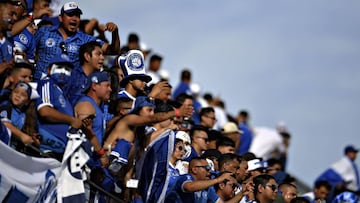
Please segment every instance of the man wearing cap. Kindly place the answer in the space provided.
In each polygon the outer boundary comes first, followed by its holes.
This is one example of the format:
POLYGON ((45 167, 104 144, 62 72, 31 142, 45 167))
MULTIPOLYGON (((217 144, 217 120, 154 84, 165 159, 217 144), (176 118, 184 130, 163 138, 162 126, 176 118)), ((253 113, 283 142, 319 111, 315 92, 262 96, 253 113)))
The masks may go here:
POLYGON ((228 122, 223 126, 221 131, 223 135, 229 138, 234 141, 235 145, 235 152, 237 152, 241 141, 240 136, 241 132, 238 128, 238 127, 235 123, 231 122, 228 122))
POLYGON ((339 192, 346 190, 354 192, 360 192, 360 185, 359 172, 357 166, 355 162, 359 149, 354 147, 353 145, 349 145, 344 148, 344 156, 339 160, 332 164, 329 169, 325 170, 317 179, 316 182, 324 180, 329 182, 333 189, 327 200, 331 200, 335 197, 334 190, 335 188, 339 192))
POLYGON ((135 101, 137 96, 149 95, 149 97, 152 101, 156 98, 163 89, 168 88, 169 84, 165 81, 157 83, 152 89, 150 93, 147 94, 145 89, 148 82, 151 81, 151 77, 146 74, 145 70, 144 57, 142 52, 138 50, 131 50, 126 53, 122 55, 118 59, 118 63, 121 68, 123 72, 124 76, 123 80, 120 81, 120 86, 125 88, 118 93, 118 98, 125 97, 129 98, 135 101))
POLYGON ((64 94, 61 88, 67 81, 71 73, 72 64, 66 55, 58 55, 52 59, 48 68, 48 76, 38 81, 38 85, 37 90, 41 97, 36 101, 36 105, 38 113, 39 133, 42 137, 40 149, 45 152, 51 152, 54 157, 61 160, 68 139, 66 134, 70 126, 77 129, 82 126, 82 121, 78 118, 74 117, 73 107, 70 102, 64 94))
POLYGON ((77 103, 74 108, 76 117, 82 120, 87 118, 92 117, 92 124, 85 132, 90 141, 94 147, 94 150, 98 156, 95 156, 95 160, 102 161, 100 162, 91 167, 97 167, 106 166, 108 161, 104 155, 105 151, 102 147, 103 143, 103 139, 106 125, 103 117, 103 113, 101 105, 110 98, 110 94, 111 90, 109 77, 106 72, 94 72, 89 75, 88 79, 87 86, 85 90, 86 95, 79 99, 77 103))
MULTIPOLYGON (((36 45, 38 54, 37 69, 35 75, 36 79, 40 77, 40 73, 44 72, 50 60, 54 55, 62 53, 69 55, 71 62, 74 63, 74 68, 79 68, 79 47, 83 44, 90 41, 96 41, 97 39, 93 36, 84 33, 78 30, 80 23, 80 16, 82 12, 77 3, 73 2, 69 2, 64 4, 59 15, 60 25, 48 26, 43 26, 36 32, 35 37, 36 45)), ((112 33, 112 43, 110 44, 98 40, 102 46, 101 48, 105 54, 112 54, 116 55, 119 54, 120 44, 117 25, 111 22, 110 22, 105 25, 105 30, 106 30, 112 33)))

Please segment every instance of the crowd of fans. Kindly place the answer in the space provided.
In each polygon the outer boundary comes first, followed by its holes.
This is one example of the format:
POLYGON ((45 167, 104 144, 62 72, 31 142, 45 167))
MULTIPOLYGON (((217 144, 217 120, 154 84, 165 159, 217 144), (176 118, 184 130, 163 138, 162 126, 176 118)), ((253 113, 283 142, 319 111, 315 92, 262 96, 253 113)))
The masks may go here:
MULTIPOLYGON (((324 175, 317 180, 312 191, 307 194, 299 194, 297 187, 297 180, 286 172, 287 150, 289 146, 291 135, 284 125, 279 125, 277 129, 263 128, 252 128, 249 123, 250 115, 246 110, 240 111, 236 117, 226 113, 225 105, 221 98, 214 98, 211 93, 200 94, 200 87, 192 81, 191 69, 181 70, 180 82, 176 87, 169 83, 169 72, 161 68, 162 56, 155 54, 141 42, 136 32, 129 34, 127 43, 121 47, 117 24, 110 22, 103 24, 94 19, 81 20, 82 11, 74 1, 63 4, 59 15, 54 14, 50 7, 51 0, 0 0, 0 14, 2 18, 0 26, 0 55, 2 61, 0 65, 0 91, 1 140, 16 150, 31 156, 49 156, 61 161, 68 140, 67 135, 68 128, 79 129, 85 133, 93 148, 92 155, 86 166, 91 169, 89 179, 108 192, 113 194, 126 202, 150 202, 137 189, 141 176, 141 170, 146 170, 144 156, 158 137, 170 132, 175 134, 168 161, 166 196, 151 201, 178 202, 257 202, 261 203, 280 202, 292 203, 301 202, 331 202, 358 201, 359 189, 359 182, 331 181, 324 175), (111 40, 106 39, 105 32, 111 32, 111 40)), ((105 193, 90 187, 89 201, 109 202, 114 201, 105 193)), ((357 149, 349 145, 344 152, 350 161, 350 165, 356 167, 353 163, 356 157, 357 149)), ((355 175, 359 181, 359 175, 355 175)))

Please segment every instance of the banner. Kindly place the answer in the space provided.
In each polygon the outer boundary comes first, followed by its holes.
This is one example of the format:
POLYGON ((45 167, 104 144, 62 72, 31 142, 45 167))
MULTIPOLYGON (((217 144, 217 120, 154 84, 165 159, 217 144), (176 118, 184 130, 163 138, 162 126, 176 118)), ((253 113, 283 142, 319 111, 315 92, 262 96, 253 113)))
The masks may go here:
POLYGON ((38 202, 55 202, 57 194, 56 193, 57 181, 61 168, 61 163, 55 159, 49 158, 39 158, 28 156, 19 152, 0 142, 0 201, 3 202, 29 203, 38 202))

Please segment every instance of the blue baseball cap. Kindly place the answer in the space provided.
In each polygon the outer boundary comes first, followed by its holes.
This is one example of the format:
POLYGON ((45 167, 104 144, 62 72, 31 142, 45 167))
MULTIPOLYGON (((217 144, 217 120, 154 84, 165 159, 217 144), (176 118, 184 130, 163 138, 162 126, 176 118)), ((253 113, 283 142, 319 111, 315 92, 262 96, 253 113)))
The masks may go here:
POLYGON ((149 97, 145 96, 138 96, 140 97, 136 97, 136 99, 134 103, 133 108, 130 113, 134 113, 138 111, 143 107, 147 106, 155 108, 155 104, 154 103, 150 101, 149 97))
POLYGON ((344 150, 345 154, 349 152, 356 152, 356 153, 360 150, 356 148, 352 145, 347 145, 349 146, 346 146, 344 150))
POLYGON ((110 79, 107 73, 108 72, 101 71, 103 72, 97 71, 92 73, 88 76, 86 84, 86 88, 84 89, 84 93, 87 92, 90 87, 91 87, 92 83, 100 84, 101 82, 110 81, 110 79))

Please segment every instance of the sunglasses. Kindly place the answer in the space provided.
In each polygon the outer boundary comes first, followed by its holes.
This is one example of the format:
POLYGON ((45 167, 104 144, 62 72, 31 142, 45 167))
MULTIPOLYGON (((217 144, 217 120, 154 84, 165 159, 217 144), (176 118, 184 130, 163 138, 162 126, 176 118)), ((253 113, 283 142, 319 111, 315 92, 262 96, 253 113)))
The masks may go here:
POLYGON ((272 185, 269 184, 265 185, 265 188, 267 185, 267 187, 271 188, 274 193, 275 189, 276 191, 278 187, 277 185, 272 185))
POLYGON ((193 167, 198 167, 203 168, 207 171, 210 171, 211 169, 212 168, 208 165, 204 166, 195 166, 193 167))
POLYGON ((181 151, 185 150, 183 146, 177 146, 176 148, 180 151, 181 151))
POLYGON ((209 139, 207 138, 201 137, 197 137, 201 139, 202 139, 206 142, 209 142, 209 139))
POLYGON ((61 51, 62 49, 62 54, 67 54, 67 50, 65 42, 60 42, 60 44, 59 44, 61 51))

